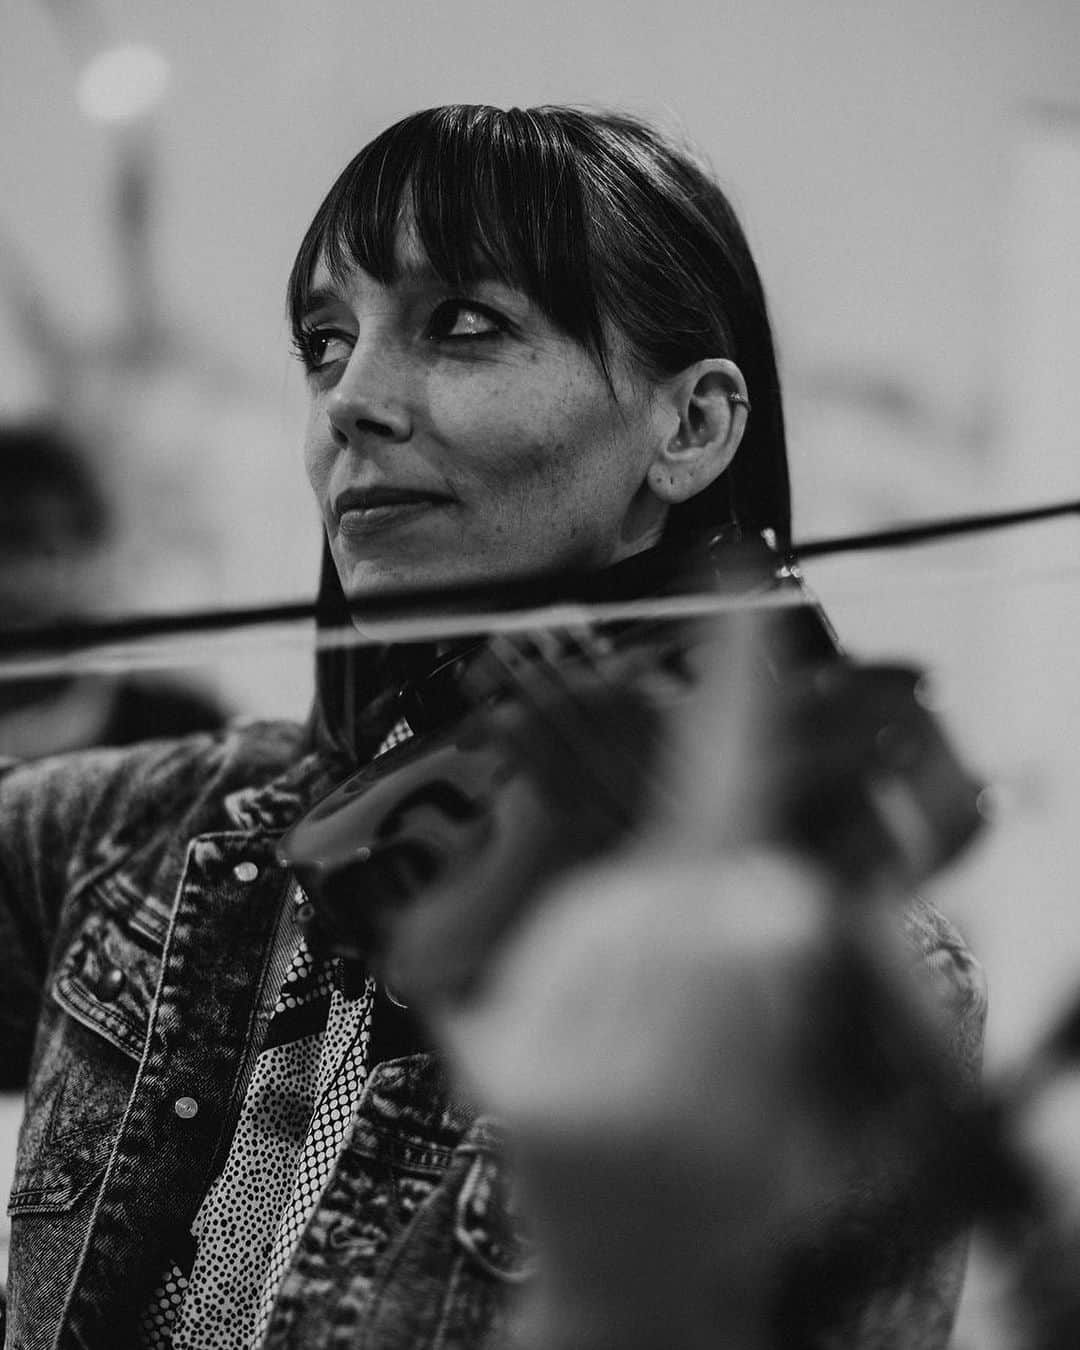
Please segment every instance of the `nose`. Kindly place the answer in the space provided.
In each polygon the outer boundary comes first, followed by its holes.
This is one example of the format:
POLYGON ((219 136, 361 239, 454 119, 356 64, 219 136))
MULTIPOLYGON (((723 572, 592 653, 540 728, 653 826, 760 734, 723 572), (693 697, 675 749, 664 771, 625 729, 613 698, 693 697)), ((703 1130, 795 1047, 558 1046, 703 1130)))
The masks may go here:
POLYGON ((357 341, 341 377, 327 398, 326 410, 333 438, 340 446, 353 445, 372 437, 393 442, 408 440, 412 430, 412 420, 406 395, 406 384, 403 369, 371 344, 357 341))

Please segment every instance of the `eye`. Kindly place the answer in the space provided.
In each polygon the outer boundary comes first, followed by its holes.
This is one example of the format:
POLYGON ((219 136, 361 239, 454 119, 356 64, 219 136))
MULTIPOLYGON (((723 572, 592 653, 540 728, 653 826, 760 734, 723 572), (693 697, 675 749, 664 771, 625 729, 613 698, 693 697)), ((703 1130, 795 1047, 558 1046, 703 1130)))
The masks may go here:
POLYGON ((307 370, 313 372, 338 361, 348 360, 355 340, 349 332, 330 326, 313 325, 302 329, 295 343, 297 354, 307 370))
POLYGON ((492 308, 471 300, 455 299, 445 301, 437 306, 430 319, 428 336, 434 340, 467 340, 494 337, 505 331, 507 327, 506 319, 492 308))

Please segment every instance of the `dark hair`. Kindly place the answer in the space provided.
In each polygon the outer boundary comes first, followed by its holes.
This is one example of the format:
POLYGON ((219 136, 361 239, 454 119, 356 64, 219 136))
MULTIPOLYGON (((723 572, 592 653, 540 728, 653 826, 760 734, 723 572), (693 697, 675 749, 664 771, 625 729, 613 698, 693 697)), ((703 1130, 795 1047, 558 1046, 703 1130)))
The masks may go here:
POLYGON ((757 270, 735 212, 714 180, 692 157, 631 116, 559 107, 502 110, 487 106, 455 105, 414 113, 380 134, 349 163, 323 201, 301 245, 288 282, 288 312, 298 341, 315 266, 321 258, 337 278, 356 264, 383 283, 395 279, 395 241, 403 212, 411 216, 431 265, 450 285, 469 281, 481 260, 531 296, 555 325, 590 351, 609 376, 605 323, 620 331, 643 370, 667 376, 704 357, 727 357, 741 366, 752 407, 743 442, 730 468, 710 488, 670 511, 668 538, 736 523, 743 529, 771 528, 782 548, 790 539, 790 497, 781 395, 767 307, 757 270))

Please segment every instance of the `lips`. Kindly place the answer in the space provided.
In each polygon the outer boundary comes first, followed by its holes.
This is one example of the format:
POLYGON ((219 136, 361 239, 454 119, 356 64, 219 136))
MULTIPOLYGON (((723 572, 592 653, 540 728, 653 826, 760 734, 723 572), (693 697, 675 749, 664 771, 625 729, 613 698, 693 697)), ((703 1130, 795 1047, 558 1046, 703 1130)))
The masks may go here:
POLYGON ((418 509, 447 504, 451 499, 447 495, 427 490, 387 485, 362 488, 348 488, 333 498, 332 509, 335 520, 339 527, 360 526, 410 513, 418 509))

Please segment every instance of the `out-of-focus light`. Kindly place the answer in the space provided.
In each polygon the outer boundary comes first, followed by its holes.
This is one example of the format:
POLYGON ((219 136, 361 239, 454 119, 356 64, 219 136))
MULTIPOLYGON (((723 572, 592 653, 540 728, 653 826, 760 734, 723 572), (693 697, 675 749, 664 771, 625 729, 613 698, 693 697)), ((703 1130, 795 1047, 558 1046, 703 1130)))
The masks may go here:
POLYGON ((94 121, 117 122, 134 120, 146 114, 160 101, 168 86, 170 73, 167 61, 155 48, 142 45, 126 45, 109 48, 97 54, 84 68, 78 80, 77 97, 83 113, 94 121))

